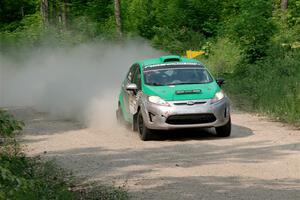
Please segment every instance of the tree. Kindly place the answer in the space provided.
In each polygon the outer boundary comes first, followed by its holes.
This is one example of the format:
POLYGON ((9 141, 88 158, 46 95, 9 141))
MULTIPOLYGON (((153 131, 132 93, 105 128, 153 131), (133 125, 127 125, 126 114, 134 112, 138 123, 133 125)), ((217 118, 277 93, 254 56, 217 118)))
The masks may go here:
POLYGON ((49 5, 48 0, 41 0, 41 12, 43 20, 44 26, 48 26, 49 24, 49 5))
POLYGON ((272 17, 273 6, 271 1, 259 0, 254 1, 250 0, 239 0, 240 11, 241 10, 238 16, 235 17, 231 25, 233 29, 232 30, 231 34, 234 40, 240 44, 246 62, 250 63, 254 63, 258 60, 262 59, 266 55, 266 51, 268 48, 270 40, 276 30, 273 22, 272 17))
POLYGON ((57 1, 56 0, 52 0, 52 17, 51 15, 52 19, 52 22, 55 26, 57 22, 57 1))
POLYGON ((120 4, 120 0, 114 0, 114 7, 115 13, 116 27, 116 31, 119 37, 121 38, 122 36, 122 28, 121 15, 120 4))
POLYGON ((65 29, 67 29, 68 14, 68 0, 64 0, 63 3, 63 8, 64 6, 63 12, 62 21, 65 29))
POLYGON ((288 6, 288 0, 281 0, 281 7, 282 11, 283 11, 287 10, 288 6))

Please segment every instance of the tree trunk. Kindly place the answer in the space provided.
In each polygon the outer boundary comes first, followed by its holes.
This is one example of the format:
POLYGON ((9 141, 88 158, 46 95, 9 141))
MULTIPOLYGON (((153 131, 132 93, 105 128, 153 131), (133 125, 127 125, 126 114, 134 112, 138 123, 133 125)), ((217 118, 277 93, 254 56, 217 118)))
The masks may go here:
POLYGON ((282 11, 286 11, 288 7, 288 0, 281 0, 281 9, 282 11))
POLYGON ((48 0, 41 0, 41 13, 44 25, 46 28, 49 24, 49 7, 48 0))
POLYGON ((120 2, 122 0, 114 0, 115 17, 116 21, 116 31, 120 39, 122 36, 122 24, 121 17, 120 2))
POLYGON ((53 0, 52 7, 52 22, 55 26, 57 23, 57 11, 56 0, 53 0))
POLYGON ((21 15, 23 19, 24 16, 24 6, 22 4, 20 11, 21 9, 21 15))
POLYGON ((64 0, 63 3, 63 9, 64 7, 63 11, 62 20, 65 31, 66 30, 68 26, 68 0, 64 0))
POLYGON ((63 18, 62 20, 63 16, 62 18, 63 14, 63 10, 61 2, 60 1, 58 8, 58 22, 60 26, 63 24, 63 18))
POLYGON ((21 6, 20 10, 22 18, 25 16, 24 11, 24 4, 23 0, 21 2, 21 6))

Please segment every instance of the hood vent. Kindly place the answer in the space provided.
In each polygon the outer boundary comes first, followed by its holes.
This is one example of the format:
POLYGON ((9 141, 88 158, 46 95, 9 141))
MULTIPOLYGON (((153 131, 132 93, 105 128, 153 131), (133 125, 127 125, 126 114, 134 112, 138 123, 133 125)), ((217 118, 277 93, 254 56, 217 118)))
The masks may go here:
POLYGON ((163 61, 162 62, 166 63, 169 62, 180 62, 181 61, 181 57, 180 56, 172 55, 174 56, 170 55, 172 56, 163 56, 159 58, 163 61))
POLYGON ((201 90, 197 89, 195 90, 177 90, 176 93, 177 95, 186 94, 197 94, 201 93, 201 90))
POLYGON ((179 62, 181 60, 177 58, 168 58, 170 59, 165 59, 164 62, 179 62))

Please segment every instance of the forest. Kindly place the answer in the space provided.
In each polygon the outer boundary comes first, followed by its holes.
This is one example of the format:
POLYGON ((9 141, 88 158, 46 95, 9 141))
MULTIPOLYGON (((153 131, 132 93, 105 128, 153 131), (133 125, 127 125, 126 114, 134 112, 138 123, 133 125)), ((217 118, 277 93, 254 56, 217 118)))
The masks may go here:
POLYGON ((294 0, 214 0, 208 1, 202 0, 70 0, 0 0, 0 52, 6 54, 24 46, 34 48, 41 46, 63 45, 73 45, 95 41, 112 41, 125 40, 129 38, 142 37, 149 41, 153 47, 163 50, 169 53, 184 55, 186 50, 205 50, 205 55, 198 58, 203 62, 216 74, 227 78, 227 91, 233 95, 236 104, 247 110, 263 112, 282 120, 295 123, 299 122, 300 116, 300 90, 299 86, 300 72, 300 23, 300 0, 294 0))
MULTIPOLYGON (((120 43, 135 38, 146 40, 156 49, 163 51, 167 54, 185 55, 186 50, 201 50, 206 53, 196 58, 205 64, 213 73, 217 77, 226 77, 225 91, 229 94, 234 106, 247 111, 262 113, 278 120, 298 125, 300 124, 300 0, 159 0, 0 0, 0 66, 2 55, 12 57, 21 49, 31 49, 73 46, 80 44, 98 42, 108 42, 120 43)), ((24 125, 21 121, 16 120, 6 111, 0 109, 0 199, 20 199, 27 195, 28 199, 94 199, 81 191, 70 192, 70 187, 73 183, 67 180, 66 175, 50 163, 43 163, 38 159, 27 158, 22 152, 14 138, 24 125)), ((109 188, 105 194, 101 193, 104 199, 128 199, 127 193, 121 189, 109 188)))

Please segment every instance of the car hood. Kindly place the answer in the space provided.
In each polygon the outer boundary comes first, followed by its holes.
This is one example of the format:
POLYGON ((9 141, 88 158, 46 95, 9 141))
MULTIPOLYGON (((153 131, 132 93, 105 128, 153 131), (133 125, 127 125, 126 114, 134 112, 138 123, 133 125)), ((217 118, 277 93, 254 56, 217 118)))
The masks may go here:
POLYGON ((144 85, 143 89, 145 94, 153 96, 158 96, 163 99, 167 101, 171 101, 190 100, 205 99, 209 99, 213 98, 216 92, 220 90, 220 88, 214 80, 213 82, 204 84, 187 84, 183 85, 161 86, 154 86, 144 85))

